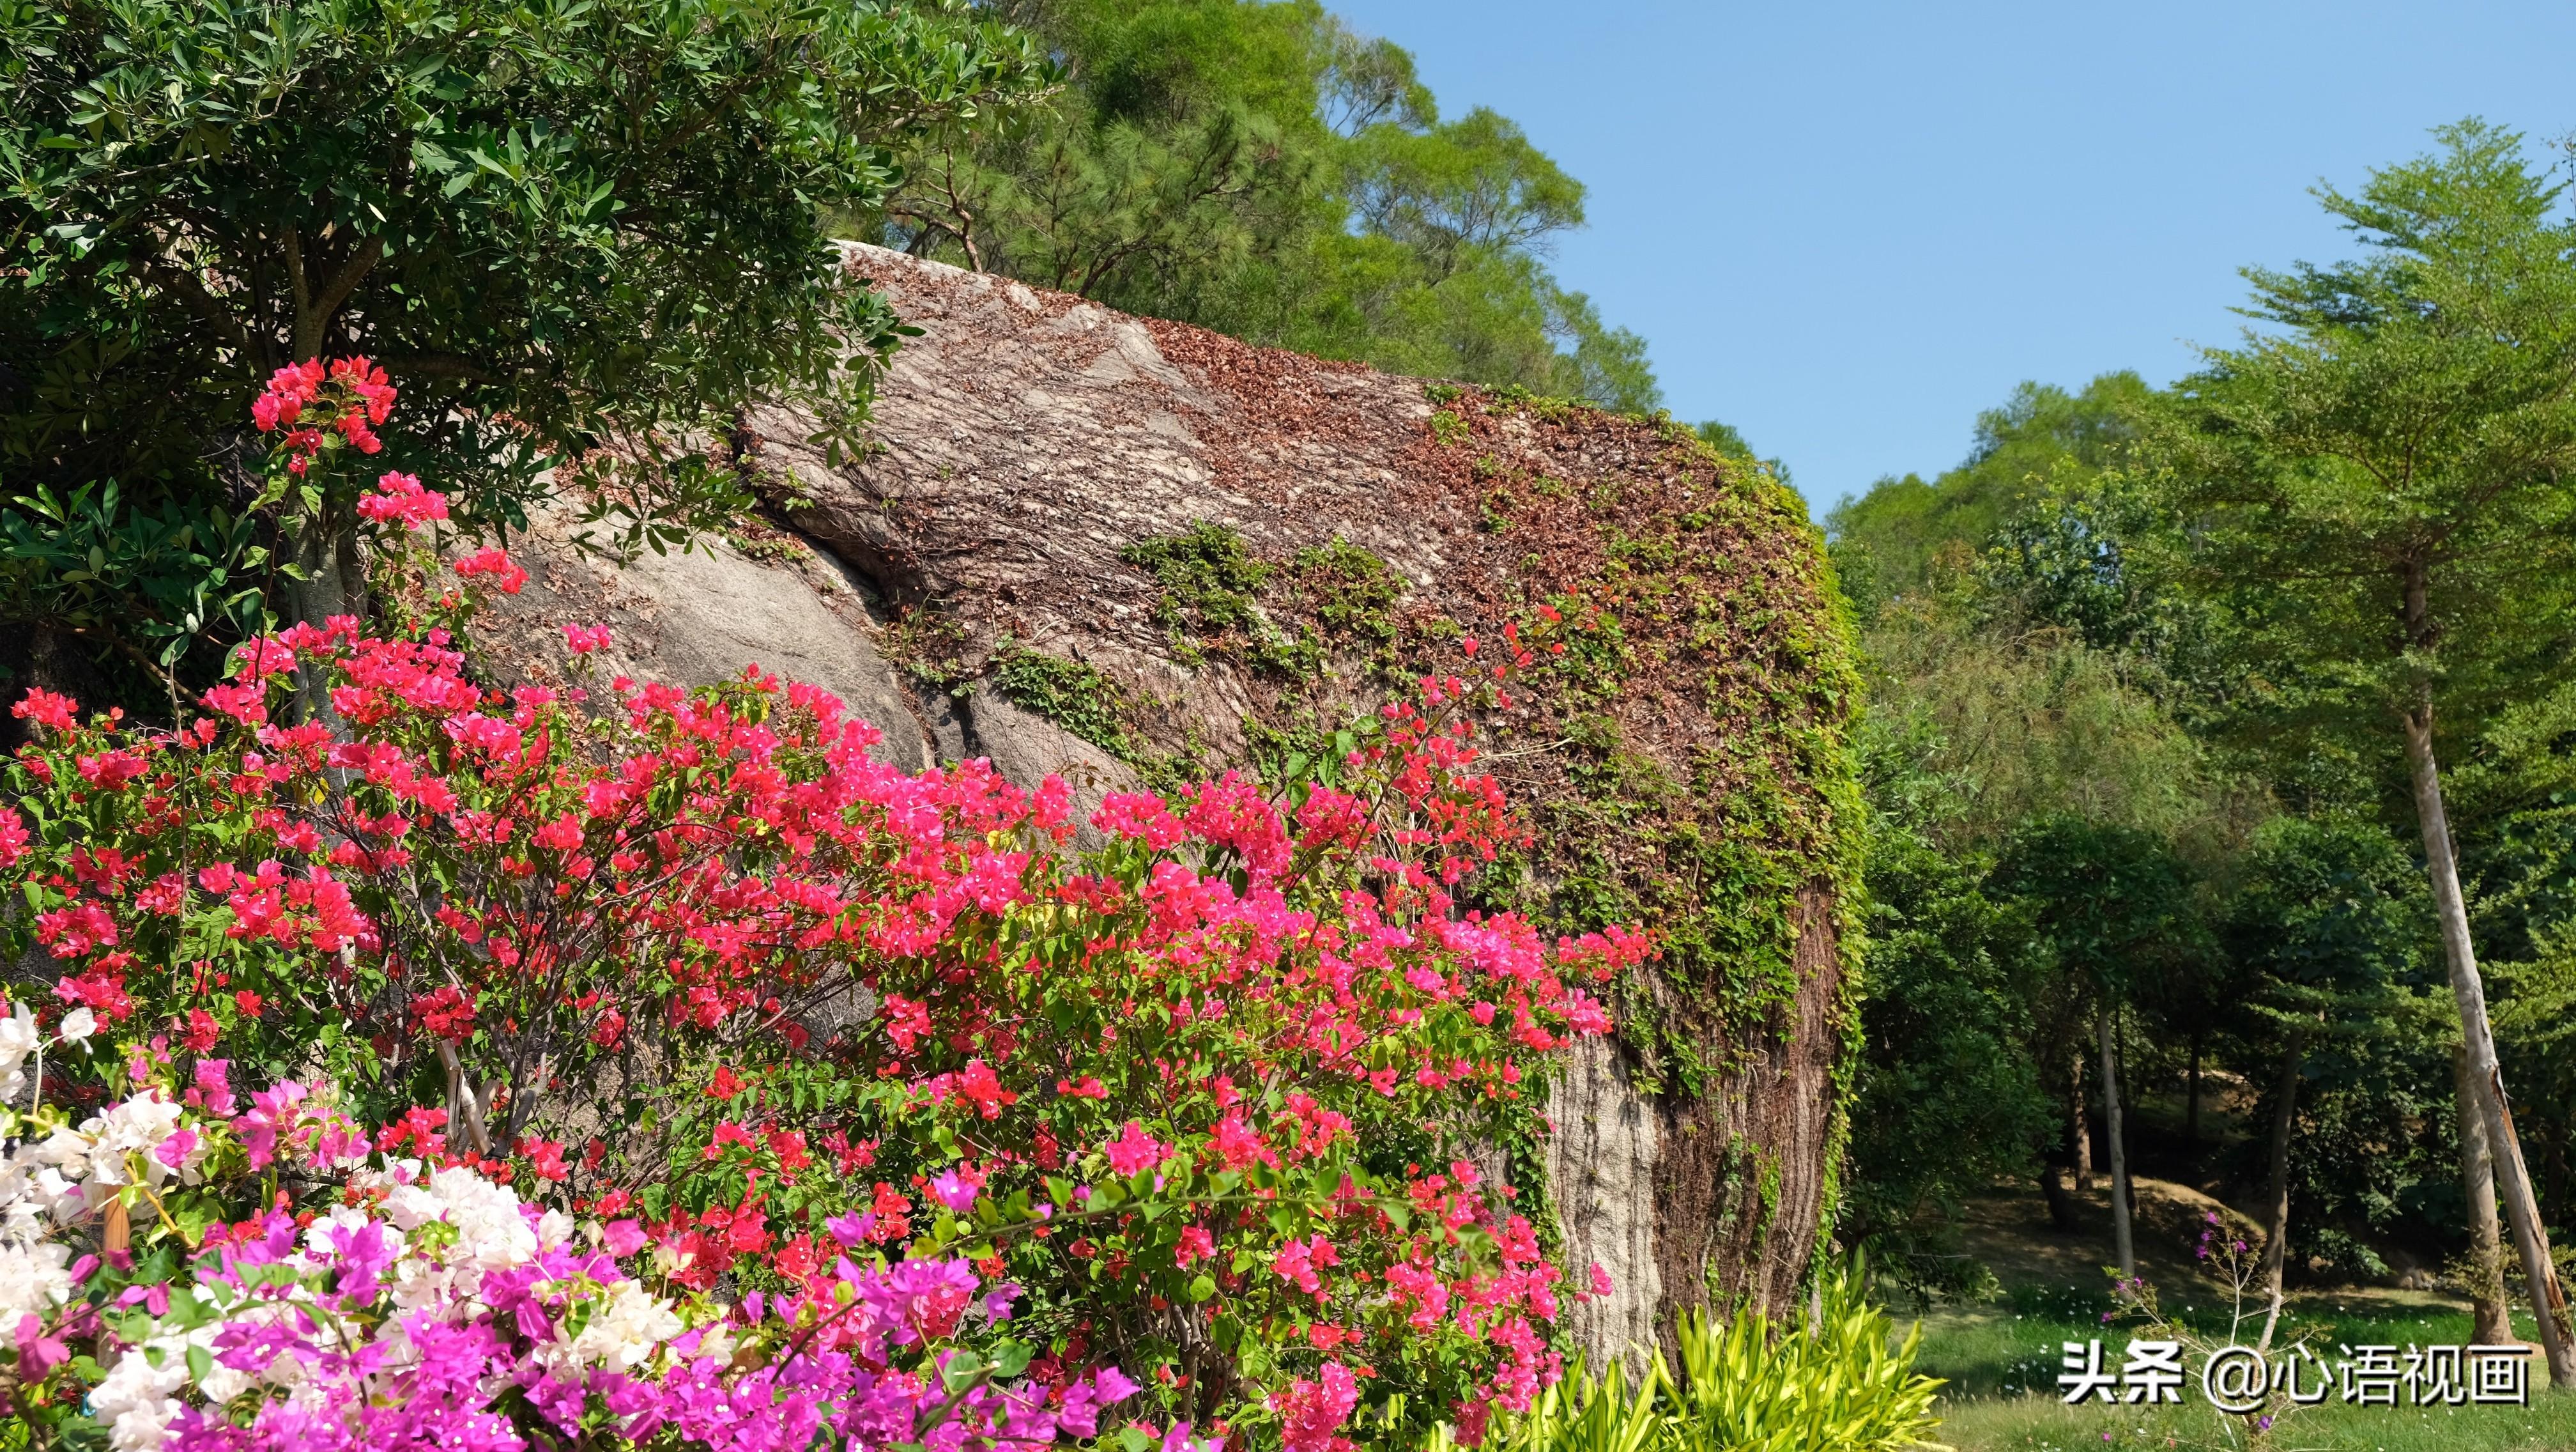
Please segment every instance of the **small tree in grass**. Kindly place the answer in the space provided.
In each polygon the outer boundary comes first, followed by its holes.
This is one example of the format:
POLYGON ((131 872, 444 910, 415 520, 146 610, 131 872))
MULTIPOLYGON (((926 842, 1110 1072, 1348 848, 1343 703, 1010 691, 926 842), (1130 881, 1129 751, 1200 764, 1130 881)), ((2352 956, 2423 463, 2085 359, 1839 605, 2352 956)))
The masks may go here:
POLYGON ((2030 905, 2039 942, 2058 973, 2094 1004, 2096 1051, 2105 1112, 2105 1139, 2112 1175, 2111 1201, 2116 1259, 2123 1278, 2136 1275, 2130 1180, 2123 1121, 2118 1022, 2123 1008, 2174 971, 2198 930, 2189 880, 2169 845, 2154 833, 2060 814, 2034 821, 2015 834, 1998 869, 1997 883, 2030 905))

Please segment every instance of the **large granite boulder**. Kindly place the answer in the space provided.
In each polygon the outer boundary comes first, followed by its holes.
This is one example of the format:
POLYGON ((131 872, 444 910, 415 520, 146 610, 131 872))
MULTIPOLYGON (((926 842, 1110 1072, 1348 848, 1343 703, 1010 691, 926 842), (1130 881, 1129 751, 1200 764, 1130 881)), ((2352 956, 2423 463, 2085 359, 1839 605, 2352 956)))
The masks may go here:
POLYGON ((534 578, 480 643, 510 673, 541 678, 560 668, 563 620, 611 623, 618 671, 693 685, 737 675, 746 663, 831 687, 886 732, 885 758, 907 765, 980 754, 1017 779, 1060 771, 1085 795, 1276 758, 1431 671, 1470 669, 1463 641, 1550 606, 1567 619, 1570 649, 1485 720, 1495 766, 1530 809, 1538 846, 1478 891, 1571 929, 1643 921, 1663 944, 1657 969, 1624 991, 1619 1039, 1570 1056, 1552 1090, 1553 1140, 1499 1154, 1547 1210, 1573 1264, 1607 1269, 1615 1290, 1570 1311, 1575 1338, 1598 1358, 1647 1342, 1680 1309, 1714 1299, 1788 1305, 1828 1227, 1841 1136, 1836 1072, 1852 1026, 1845 956, 1858 810, 1843 738, 1855 697, 1846 628, 1803 505, 1772 478, 1719 459, 1675 425, 1410 380, 1273 350, 864 246, 850 260, 918 328, 879 387, 867 451, 836 466, 811 445, 818 422, 792 405, 752 412, 736 446, 770 506, 768 519, 686 553, 615 560, 580 548, 567 517, 545 516, 515 545, 534 578))

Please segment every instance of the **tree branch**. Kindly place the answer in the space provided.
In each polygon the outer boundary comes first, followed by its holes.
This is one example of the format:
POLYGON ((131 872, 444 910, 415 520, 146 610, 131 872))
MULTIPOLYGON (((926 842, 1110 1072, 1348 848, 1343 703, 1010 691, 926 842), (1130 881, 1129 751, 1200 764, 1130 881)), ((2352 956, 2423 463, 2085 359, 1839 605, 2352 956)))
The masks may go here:
POLYGON ((330 280, 313 302, 316 318, 314 326, 315 343, 318 349, 321 333, 363 279, 381 260, 387 251, 383 235, 379 233, 368 238, 330 280))
POLYGON ((290 224, 285 228, 283 253, 290 284, 292 312, 289 321, 290 363, 298 363, 313 355, 307 348, 305 321, 310 314, 311 296, 298 226, 290 224))
POLYGON ((157 281, 246 356, 255 351, 252 341, 238 319, 189 271, 150 253, 139 253, 138 260, 140 270, 157 281))
POLYGON ((501 379, 471 359, 459 354, 445 353, 426 353, 379 358, 377 362, 391 373, 450 379, 489 384, 498 383, 501 379))

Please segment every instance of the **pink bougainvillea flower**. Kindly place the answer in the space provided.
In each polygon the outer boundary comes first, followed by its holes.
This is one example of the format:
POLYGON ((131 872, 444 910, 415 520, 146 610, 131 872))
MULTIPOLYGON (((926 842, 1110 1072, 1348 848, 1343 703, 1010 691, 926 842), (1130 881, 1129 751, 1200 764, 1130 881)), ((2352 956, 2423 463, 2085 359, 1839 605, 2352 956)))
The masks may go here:
POLYGON ((1124 1179, 1151 1169, 1168 1157, 1170 1147, 1152 1138, 1138 1121, 1130 1120, 1126 1124, 1122 1135, 1104 1147, 1113 1171, 1124 1179))
POLYGON ((962 1215, 971 1211, 981 1193, 984 1177, 981 1173, 969 1169, 951 1168, 932 1178, 929 1185, 932 1195, 953 1212, 962 1215))
POLYGON ((360 499, 355 507, 363 517, 381 523, 397 524, 406 529, 415 529, 433 521, 448 519, 448 502, 445 495, 425 488, 415 476, 389 471, 377 480, 376 492, 360 499))

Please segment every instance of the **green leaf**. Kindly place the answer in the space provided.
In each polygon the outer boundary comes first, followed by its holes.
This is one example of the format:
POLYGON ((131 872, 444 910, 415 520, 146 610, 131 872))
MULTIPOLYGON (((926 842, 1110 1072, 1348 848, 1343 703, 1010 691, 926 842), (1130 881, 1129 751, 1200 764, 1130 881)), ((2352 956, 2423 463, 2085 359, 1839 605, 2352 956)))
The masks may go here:
POLYGON ((1022 1373, 1033 1358, 1036 1348, 1031 1344, 1005 1338, 993 1344, 989 1352, 990 1364, 995 1377, 1005 1379, 1016 1377, 1022 1373))
POLYGON ((985 1377, 987 1368, 981 1357, 971 1349, 961 1348, 955 1351, 941 1371, 942 1380, 951 1393, 960 1392, 974 1385, 985 1377))

